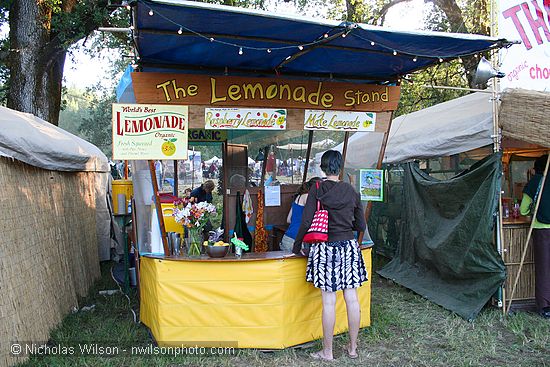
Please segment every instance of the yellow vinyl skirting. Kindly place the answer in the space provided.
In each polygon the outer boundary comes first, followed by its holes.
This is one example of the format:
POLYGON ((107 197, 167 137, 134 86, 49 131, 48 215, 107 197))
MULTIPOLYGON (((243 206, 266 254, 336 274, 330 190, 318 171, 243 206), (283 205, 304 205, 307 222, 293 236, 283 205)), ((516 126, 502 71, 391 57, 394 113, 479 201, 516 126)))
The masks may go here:
MULTIPOLYGON (((214 261, 210 262, 160 259, 145 257, 141 260, 140 284, 141 288, 141 321, 149 327, 159 346, 193 346, 197 344, 207 347, 231 345, 240 348, 281 349, 321 338, 322 334, 321 314, 322 308, 321 291, 305 280, 306 258, 295 258, 247 261, 214 261)), ((371 248, 361 250, 368 271, 369 281, 357 290, 361 309, 361 327, 370 326, 371 270, 371 248)), ((345 304, 341 290, 337 295, 335 335, 347 331, 347 321, 345 304)))

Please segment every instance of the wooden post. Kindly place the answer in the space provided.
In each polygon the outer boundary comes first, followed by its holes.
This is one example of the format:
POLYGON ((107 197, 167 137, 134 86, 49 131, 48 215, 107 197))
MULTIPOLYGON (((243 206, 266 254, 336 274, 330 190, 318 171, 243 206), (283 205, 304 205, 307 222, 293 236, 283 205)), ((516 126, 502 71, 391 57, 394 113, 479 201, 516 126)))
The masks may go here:
POLYGON ((342 180, 344 176, 345 163, 347 154, 348 143, 349 139, 349 131, 346 131, 344 137, 342 154, 343 160, 343 164, 342 169, 339 176, 339 179, 342 180))
POLYGON ((158 189, 158 185, 156 176, 155 165, 154 161, 149 160, 149 167, 153 186, 153 190, 155 199, 155 205, 161 233, 161 237, 163 245, 165 257, 170 255, 167 238, 166 232, 163 219, 162 207, 160 201, 158 189))
POLYGON ((309 166, 309 162, 313 140, 313 135, 314 131, 310 129, 308 139, 308 143, 306 155, 306 162, 305 162, 303 175, 302 184, 307 180, 307 174, 309 166))
POLYGON ((179 196, 179 186, 178 165, 178 161, 176 160, 173 161, 174 179, 174 183, 173 192, 174 196, 179 196))
POLYGON ((129 176, 128 161, 129 160, 125 160, 124 163, 124 179, 127 180, 129 176))
MULTIPOLYGON (((394 110, 391 113, 390 119, 387 130, 384 135, 379 155, 376 167, 376 169, 381 169, 383 161, 384 156, 386 149, 393 118, 394 110)), ((365 210, 365 219, 367 223, 369 219, 372 208, 372 201, 369 201, 365 210)), ((364 233, 360 233, 358 237, 359 243, 361 245, 364 233)))
POLYGON ((536 216, 544 189, 546 179, 550 163, 550 156, 549 154, 546 164, 542 179, 541 180, 541 186, 538 197, 536 199, 535 207, 532 216, 531 223, 522 255, 518 271, 516 275, 512 289, 509 296, 508 306, 506 310, 507 314, 510 310, 512 301, 520 275, 529 244, 531 237, 533 229, 536 216))

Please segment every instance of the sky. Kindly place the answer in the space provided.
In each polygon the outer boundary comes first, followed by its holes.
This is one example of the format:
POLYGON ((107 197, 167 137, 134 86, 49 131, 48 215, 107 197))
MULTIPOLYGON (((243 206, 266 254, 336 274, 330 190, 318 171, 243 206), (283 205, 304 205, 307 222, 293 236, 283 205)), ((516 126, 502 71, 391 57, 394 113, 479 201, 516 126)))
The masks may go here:
MULTIPOLYGON (((75 87, 79 89, 84 89, 95 84, 100 80, 104 86, 113 86, 117 84, 117 79, 112 79, 109 73, 109 52, 105 51, 98 57, 92 58, 74 47, 66 61, 64 72, 65 85, 68 87, 75 87)), ((421 29, 422 25, 423 13, 427 8, 423 0, 412 0, 412 1, 399 4, 391 8, 387 15, 385 26, 388 27, 401 30, 416 30, 421 29)), ((290 14, 297 14, 296 9, 288 3, 279 1, 275 1, 271 7, 274 12, 290 14)))

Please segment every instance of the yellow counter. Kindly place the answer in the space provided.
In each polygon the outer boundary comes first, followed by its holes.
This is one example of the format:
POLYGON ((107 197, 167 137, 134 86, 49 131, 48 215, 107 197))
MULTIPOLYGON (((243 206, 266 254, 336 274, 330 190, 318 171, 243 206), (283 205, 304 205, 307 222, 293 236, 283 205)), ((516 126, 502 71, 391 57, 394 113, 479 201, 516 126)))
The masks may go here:
MULTIPOLYGON (((269 252, 265 254, 245 254, 241 260, 228 255, 225 259, 157 257, 142 257, 140 267, 141 321, 149 327, 159 346, 193 346, 197 344, 207 347, 232 345, 241 348, 281 349, 322 338, 321 312, 322 308, 321 292, 305 280, 306 257, 284 257, 284 252, 269 252)), ((370 326, 371 264, 371 248, 364 248, 362 252, 370 279, 358 290, 361 311, 361 327, 370 326)), ((337 292, 335 335, 347 331, 346 310, 342 292, 337 292)))

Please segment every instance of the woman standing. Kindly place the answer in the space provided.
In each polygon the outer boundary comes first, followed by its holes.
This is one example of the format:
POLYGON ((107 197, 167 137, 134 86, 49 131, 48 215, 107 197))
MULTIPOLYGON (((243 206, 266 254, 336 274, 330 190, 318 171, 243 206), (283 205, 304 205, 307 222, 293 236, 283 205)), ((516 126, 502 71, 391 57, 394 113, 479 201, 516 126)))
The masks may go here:
POLYGON ((343 165, 342 155, 337 151, 329 150, 322 155, 321 162, 321 168, 328 178, 317 187, 313 185, 310 190, 308 198, 305 205, 301 224, 293 248, 294 254, 299 254, 301 250, 302 239, 310 226, 319 200, 328 213, 329 218, 328 237, 328 242, 312 245, 309 255, 305 279, 321 290, 323 307, 322 314, 323 336, 323 349, 310 355, 316 359, 333 360, 333 338, 335 322, 335 315, 336 291, 343 290, 347 312, 350 344, 346 345, 345 351, 350 358, 357 358, 357 340, 360 324, 360 308, 356 288, 360 287, 363 282, 367 281, 367 273, 360 249, 354 235, 354 231, 365 231, 366 225, 362 206, 359 195, 350 184, 339 181, 339 175, 343 165))
POLYGON ((292 251, 294 242, 298 232, 302 219, 303 210, 307 200, 309 191, 312 185, 321 180, 319 177, 314 177, 300 186, 293 199, 292 205, 287 217, 287 222, 289 225, 280 243, 280 250, 291 252, 292 251))

